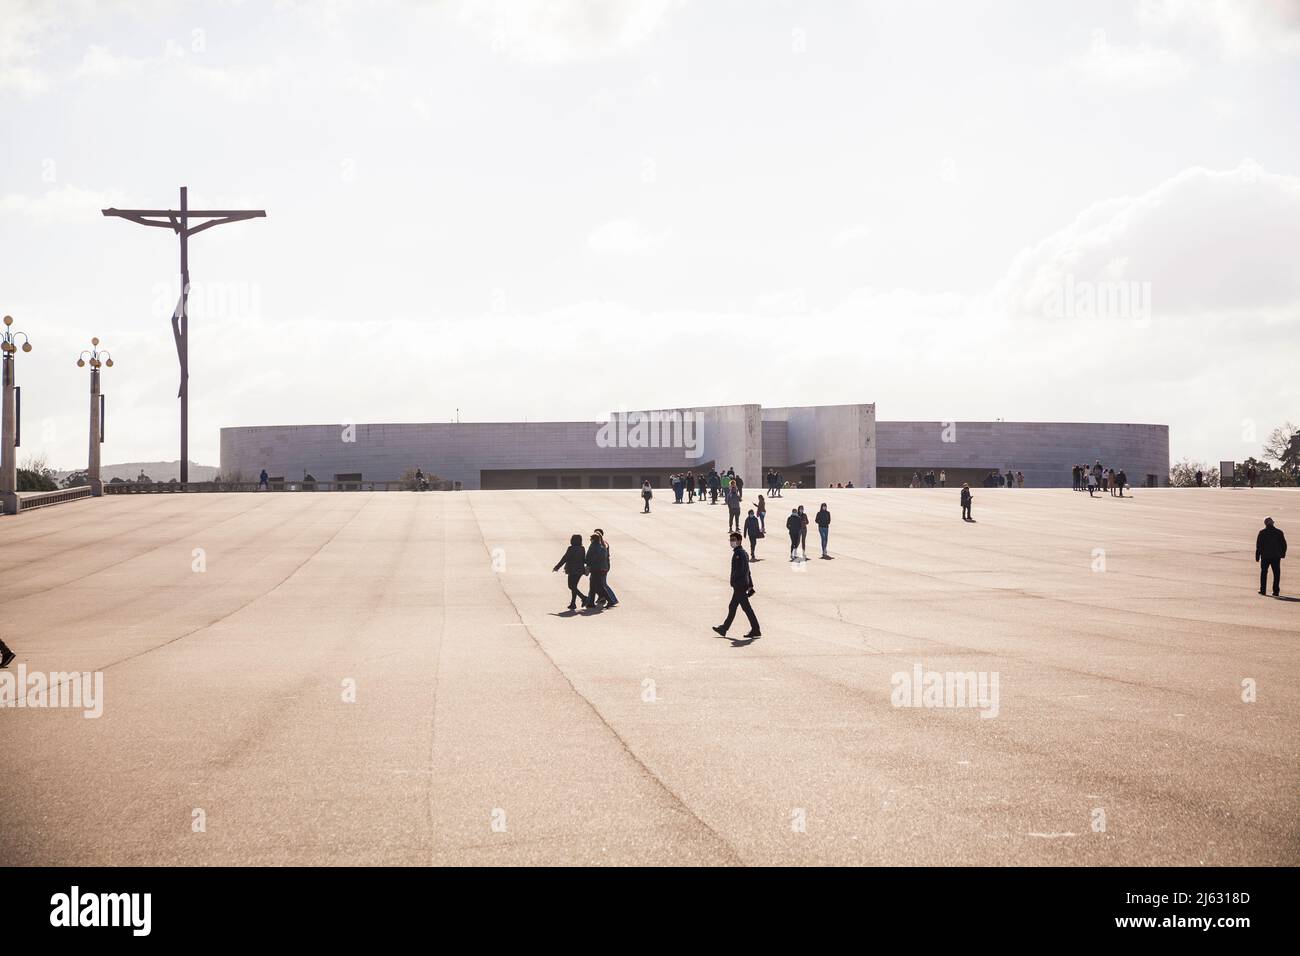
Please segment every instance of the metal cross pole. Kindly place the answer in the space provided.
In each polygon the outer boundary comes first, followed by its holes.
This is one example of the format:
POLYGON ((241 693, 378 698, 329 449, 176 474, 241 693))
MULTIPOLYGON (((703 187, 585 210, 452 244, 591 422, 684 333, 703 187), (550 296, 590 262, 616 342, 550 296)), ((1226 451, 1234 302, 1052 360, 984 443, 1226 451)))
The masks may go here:
POLYGON ((172 325, 180 368, 180 385, 178 393, 181 407, 180 420, 181 451, 180 456, 180 482, 188 482, 188 297, 190 285, 188 265, 188 238, 216 225, 267 216, 264 210, 192 210, 188 209, 187 188, 183 185, 180 189, 180 208, 175 210, 121 210, 113 208, 101 210, 104 216, 121 218, 144 225, 171 229, 179 236, 180 245, 181 295, 172 317, 172 325), (191 227, 191 220, 205 220, 191 227))

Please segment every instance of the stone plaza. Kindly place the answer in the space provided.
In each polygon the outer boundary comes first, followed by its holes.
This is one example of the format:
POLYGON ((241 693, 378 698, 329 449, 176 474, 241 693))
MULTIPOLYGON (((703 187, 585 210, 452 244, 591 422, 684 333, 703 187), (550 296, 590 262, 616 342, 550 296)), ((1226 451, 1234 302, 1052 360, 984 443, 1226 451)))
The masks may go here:
POLYGON ((956 490, 794 490, 773 501, 753 572, 764 637, 751 643, 714 636, 728 597, 725 509, 656 495, 646 515, 636 491, 580 490, 437 493, 270 493, 109 496, 37 511, 0 522, 5 634, 25 670, 66 688, 76 675, 99 675, 98 713, 50 694, 0 706, 0 864, 1298 864, 1300 664, 1295 576, 1283 561, 1283 601, 1257 596, 1252 547, 1264 514, 1294 534, 1300 511, 1292 490, 1140 489, 1124 499, 1053 489, 976 491, 973 525, 959 521, 956 490), (619 608, 568 615, 563 575, 550 572, 572 534, 606 529, 619 608), (797 503, 814 511, 825 501, 831 510, 830 561, 789 562, 781 518, 797 503))

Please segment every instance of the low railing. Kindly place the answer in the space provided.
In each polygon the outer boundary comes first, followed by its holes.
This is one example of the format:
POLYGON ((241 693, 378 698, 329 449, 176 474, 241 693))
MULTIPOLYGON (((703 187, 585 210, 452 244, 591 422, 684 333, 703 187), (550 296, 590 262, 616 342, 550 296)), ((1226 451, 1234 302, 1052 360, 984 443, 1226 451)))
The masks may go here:
MULTIPOLYGON (((257 482, 206 481, 202 482, 121 482, 104 484, 104 493, 111 495, 189 493, 232 493, 266 491, 279 492, 309 492, 358 491, 380 492, 413 490, 408 482, 398 481, 309 481, 297 480, 283 482, 273 481, 264 486, 257 482)), ((429 490, 454 490, 453 482, 444 482, 442 487, 429 490)))
POLYGON ((71 488, 42 492, 19 492, 18 497, 21 511, 25 511, 64 503, 84 498, 91 497, 92 491, 90 486, 76 486, 71 488))

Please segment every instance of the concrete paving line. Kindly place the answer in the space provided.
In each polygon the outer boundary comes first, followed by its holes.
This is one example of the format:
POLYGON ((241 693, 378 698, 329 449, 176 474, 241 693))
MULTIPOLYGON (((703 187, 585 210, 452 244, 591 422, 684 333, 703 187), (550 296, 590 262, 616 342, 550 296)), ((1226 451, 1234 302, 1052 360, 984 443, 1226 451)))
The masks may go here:
MULTIPOLYGON (((962 648, 972 656, 994 657, 1045 668, 1064 673, 1153 690, 1178 696, 1195 699, 1195 695, 1175 689, 1126 680, 1122 678, 1080 670, 1034 657, 1018 654, 1005 650, 993 651, 948 641, 940 641, 915 635, 902 634, 882 628, 845 619, 836 604, 837 616, 831 616, 782 599, 765 598, 785 607, 803 613, 810 613, 823 619, 836 621, 848 627, 889 634, 909 640, 946 647, 962 648)), ((865 656, 882 656, 909 663, 915 663, 915 656, 904 656, 882 649, 876 654, 867 654, 859 649, 856 644, 850 645, 815 634, 807 634, 810 639, 836 646, 857 650, 865 656)), ((810 674, 837 687, 853 689, 853 685, 849 685, 801 667, 790 665, 801 672, 810 674)), ((633 533, 619 530, 654 553, 670 557, 665 551, 649 544, 633 533)), ((986 620, 979 615, 964 613, 960 615, 972 620, 986 620)), ((772 659, 787 661, 782 657, 768 658, 765 654, 763 660, 772 659)), ((1152 645, 1166 650, 1168 645, 1152 645)), ((655 573, 642 568, 647 574, 655 573)), ((1126 643, 1145 643, 1126 641, 1126 643)))
POLYGON ((441 697, 439 687, 442 677, 442 643, 447 631, 447 569, 450 565, 447 560, 447 503, 451 498, 439 496, 438 514, 434 518, 442 532, 442 563, 438 577, 442 585, 442 592, 438 602, 439 619, 438 626, 438 644, 433 653, 433 675, 429 719, 428 771, 425 775, 424 808, 425 831, 429 839, 429 856, 425 858, 426 864, 433 866, 437 860, 438 850, 433 809, 433 783, 434 755, 437 751, 438 739, 438 702, 441 697))
MULTIPOLYGON (((974 584, 974 593, 996 594, 1001 593, 1014 594, 1051 603, 1106 612, 1112 612, 1165 622, 1174 630, 1177 623, 1205 626, 1215 623, 1198 618, 1191 618, 1159 612, 1100 604, 1063 597, 1059 595, 1034 592, 1021 588, 988 588, 974 584)), ((1105 635, 1106 639, 1158 649, 1169 649, 1171 645, 1137 639, 1105 635)), ((1286 636, 1294 633, 1294 629, 1251 623, 1244 626, 1252 630, 1286 636)), ((876 567, 890 568, 839 547, 838 552, 841 558, 876 567)), ((951 586, 957 583, 938 574, 920 571, 906 572, 951 586)), ((1150 579, 1169 583, 1170 579, 1155 576, 1134 574, 1127 577, 1150 579)), ((1241 590, 1241 586, 1231 585, 1214 585, 1235 591, 1241 590)), ((1216 653, 1191 650, 1193 654, 1212 654, 1216 653)), ((980 619, 974 615, 960 614, 966 618, 980 619)), ((960 608, 960 604, 953 604, 948 607, 960 608)))
MULTIPOLYGON (((362 512, 372 499, 367 499, 353 514, 320 545, 271 588, 254 594, 238 606, 227 612, 221 614, 207 622, 160 643, 100 666, 98 670, 102 671, 134 660, 167 647, 185 638, 208 629, 214 625, 237 614, 253 603, 272 593, 295 575, 327 546, 362 512)), ((57 686, 61 687, 68 681, 64 681, 57 686)))
MULTIPOLYGON (((254 509, 247 509, 227 516, 218 521, 201 526, 200 531, 187 531, 179 536, 160 543, 153 547, 147 547, 126 557, 108 563, 85 574, 78 575, 45 588, 23 591, 16 599, 43 594, 55 589, 65 587, 151 553, 174 545, 186 537, 218 526, 232 520, 246 516, 254 509)), ((44 557, 43 560, 92 547, 111 537, 115 537, 125 532, 116 531, 104 538, 89 542, 84 542, 44 557)), ((131 533, 165 524, 174 523, 176 516, 174 515, 148 524, 127 529, 125 533, 131 533)), ((1 574, 6 569, 0 569, 1 574)))
MULTIPOLYGON (((626 740, 605 717, 591 699, 579 691, 567 673, 558 664, 533 632, 532 627, 525 622, 517 604, 501 580, 502 575, 494 575, 498 588, 509 603, 515 616, 530 640, 569 689, 582 703, 613 738, 640 773, 667 796, 678 807, 710 835, 725 852, 726 856, 739 865, 745 865, 745 861, 733 845, 705 821, 643 761, 626 740)), ((491 552, 483 535, 483 529, 471 497, 467 496, 466 500, 485 550, 491 559, 491 552)))
MULTIPOLYGON (((860 686, 842 681, 827 675, 823 672, 800 666, 785 655, 763 656, 755 658, 765 663, 778 662, 785 667, 817 682, 827 685, 844 694, 852 701, 859 702, 864 700, 864 691, 860 686)), ((1017 737, 1005 746, 999 745, 1001 752, 1009 757, 1028 753, 1048 761, 1055 761, 1059 759, 1059 751, 1055 746, 1041 747, 1022 737, 1017 737)), ((910 664, 915 663, 915 655, 910 657, 896 654, 886 651, 882 651, 875 655, 868 656, 880 656, 910 664)), ((1030 659, 1030 663, 1072 673, 1083 673, 1093 677, 1100 676, 1076 671, 1036 660, 1030 659)), ((620 528, 620 532, 631 538, 657 554, 665 554, 662 550, 648 545, 635 535, 620 528)), ((908 635, 898 635, 909 639, 922 641, 928 643, 945 643, 908 635)), ((814 640, 841 646, 840 642, 816 636, 812 636, 814 640)), ((526 508, 536 523, 549 528, 547 524, 526 508)), ((777 603, 789 608, 796 607, 787 601, 776 599, 777 603)), ((602 521, 586 508, 579 508, 593 518, 602 521)), ((958 732, 957 737, 965 741, 969 739, 967 735, 958 732)), ((884 702, 876 702, 878 710, 885 710, 884 702)), ((1116 679, 1100 677, 1104 680, 1108 679, 1127 684, 1132 683, 1116 679)), ((957 730, 962 731, 970 729, 958 724, 957 730)), ((1001 654, 1004 658, 1019 659, 1006 654, 1001 654)), ((992 654, 995 652, 978 651, 979 654, 992 654)), ((846 622, 842 622, 851 627, 861 626, 846 622)), ((645 572, 657 577, 663 577, 652 572, 645 572)), ((874 628, 879 632, 885 629, 874 628)), ((1146 685, 1132 685, 1141 687, 1146 685)), ((898 632, 886 632, 894 634, 898 632)))
MULTIPOLYGON (((1022 560, 1021 556, 991 547, 947 539, 964 553, 975 552, 984 552, 994 556, 1022 560)), ((999 525, 995 527, 1023 531, 1036 530, 1042 526, 1031 522, 1019 522, 1014 524, 999 525)), ((1131 573, 1129 577, 1169 582, 1175 579, 1153 574, 1131 573)), ((922 552, 904 547, 891 546, 891 553, 914 554, 924 554, 922 552)), ((1053 561, 1045 560, 1038 563, 1069 569, 1074 566, 1061 561, 1053 561)), ((879 527, 850 519, 848 523, 854 528, 865 528, 879 527)), ((1235 585, 1211 583, 1211 586, 1235 591, 1235 585)), ((895 531, 896 538, 906 540, 906 536, 895 531)), ((1061 525, 1055 525, 1056 530, 1060 530, 1061 525)), ((928 513, 918 512, 929 517, 928 513)), ((947 581, 951 585, 957 582, 947 581)))
MULTIPOLYGON (((133 535, 141 531, 174 522, 177 517, 175 513, 144 524, 130 526, 125 528, 113 526, 104 522, 94 524, 96 531, 101 529, 106 533, 90 540, 83 540, 73 545, 28 561, 24 561, 11 565, 0 566, 0 573, 5 573, 20 567, 28 567, 60 557, 69 553, 95 547, 111 539, 127 534, 133 535)), ((15 541, 2 541, 7 546, 15 546, 25 544, 40 537, 64 533, 68 530, 69 525, 83 522, 59 522, 58 527, 40 535, 15 541)), ((237 514, 246 514, 246 510, 237 514)))
MULTIPOLYGON (((1015 593, 1041 600, 1104 611, 1109 610, 1163 621, 1202 624, 1207 623, 1199 618, 1189 618, 1134 609, 1116 608, 1084 601, 1073 600, 1054 595, 1030 592, 1016 588, 987 588, 973 584, 974 593, 993 593, 1000 592, 1015 593)), ((843 557, 896 574, 902 570, 894 566, 883 564, 842 549, 838 545, 836 549, 843 557)), ((911 571, 902 573, 914 575, 939 582, 950 587, 965 583, 931 572, 911 571)), ((1277 632, 1284 635, 1292 633, 1290 628, 1251 624, 1252 629, 1268 632, 1277 632)), ((1133 573, 1125 576, 1170 583, 1175 580, 1164 576, 1133 573)), ((1011 557, 1021 560, 1017 555, 987 547, 975 549, 1001 557, 1011 557)), ((924 552, 891 544, 889 553, 920 554, 924 552)), ((1210 583, 1210 586, 1234 592, 1240 590, 1240 585, 1210 583)), ((1113 639, 1166 649, 1168 645, 1118 638, 1113 639)), ((1061 562, 1042 562, 1069 569, 1074 567, 1061 562)), ((856 528, 863 527, 862 522, 850 521, 850 525, 856 528)))
MULTIPOLYGON (((138 559, 143 559, 153 552, 174 545, 177 539, 162 544, 152 549, 144 550, 92 572, 70 579, 62 584, 41 591, 24 593, 14 600, 22 600, 29 595, 38 596, 52 590, 81 581, 113 568, 138 559)), ((303 508, 288 514, 276 522, 258 526, 244 533, 239 539, 240 543, 259 540, 300 518, 303 508)), ((129 591, 124 591, 118 599, 104 600, 94 605, 93 614, 100 615, 132 605, 136 599, 129 591)), ((240 571, 247 571, 260 565, 268 557, 265 555, 252 563, 242 567, 240 571)), ((171 608, 164 608, 154 615, 139 620, 143 623, 165 615, 171 608)), ((205 529, 217 527, 209 524, 205 529)), ((73 622, 63 622, 64 627, 73 622)), ((201 535, 203 530, 192 533, 201 535)))
MULTIPOLYGON (((1137 509, 1129 515, 1135 523, 1130 527, 1136 531, 1154 532, 1167 539, 1177 540, 1177 536, 1164 530, 1167 523, 1166 516, 1191 515, 1203 518, 1205 509, 1170 508, 1167 498, 1151 499, 1160 503, 1152 510, 1137 509)), ((1087 512, 1057 510, 1052 512, 1053 527, 1067 532, 1077 528, 1084 533, 1089 525, 1087 512)), ((1017 513, 1009 513, 1007 521, 996 526, 1021 531, 1034 531, 1041 527, 1041 523, 1019 517, 1017 513)), ((913 513, 931 515, 932 513, 911 509, 913 513)), ((1124 502, 1134 500, 1132 496, 1125 496, 1124 502)), ((1249 550, 1244 547, 1240 547, 1243 554, 1249 550)))

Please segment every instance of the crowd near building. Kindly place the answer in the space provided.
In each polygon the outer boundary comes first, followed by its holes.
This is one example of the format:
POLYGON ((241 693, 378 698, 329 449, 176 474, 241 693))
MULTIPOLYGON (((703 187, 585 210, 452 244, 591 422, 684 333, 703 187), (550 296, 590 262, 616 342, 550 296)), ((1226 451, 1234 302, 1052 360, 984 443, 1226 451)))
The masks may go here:
POLYGON ((780 472, 784 482, 805 487, 908 487, 917 473, 944 472, 947 487, 981 486, 991 473, 1023 475, 1022 488, 1069 487, 1074 465, 1099 460, 1126 470, 1130 486, 1167 486, 1169 471, 1168 426, 1155 424, 937 421, 927 422, 877 421, 875 404, 769 408, 752 404, 611 413, 606 421, 272 425, 227 427, 221 430, 221 474, 228 479, 255 480, 264 470, 272 483, 301 481, 307 474, 321 481, 395 481, 417 469, 464 489, 637 489, 648 481, 653 488, 667 488, 674 473, 734 470, 747 484, 761 487, 768 472, 780 472))

